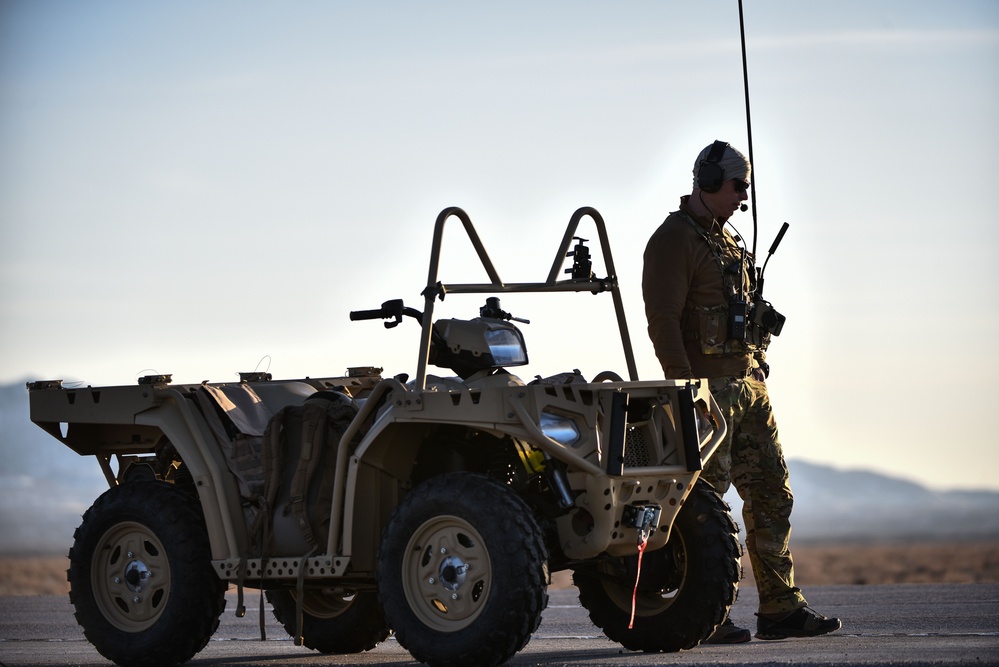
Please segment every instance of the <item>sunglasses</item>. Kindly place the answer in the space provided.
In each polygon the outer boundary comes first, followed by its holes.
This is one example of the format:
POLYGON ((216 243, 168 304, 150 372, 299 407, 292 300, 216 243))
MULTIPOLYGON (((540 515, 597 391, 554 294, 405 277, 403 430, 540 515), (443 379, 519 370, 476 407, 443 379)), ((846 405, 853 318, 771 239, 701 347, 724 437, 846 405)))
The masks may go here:
POLYGON ((737 180, 733 180, 733 185, 735 192, 740 194, 745 192, 749 187, 749 183, 743 181, 737 180))

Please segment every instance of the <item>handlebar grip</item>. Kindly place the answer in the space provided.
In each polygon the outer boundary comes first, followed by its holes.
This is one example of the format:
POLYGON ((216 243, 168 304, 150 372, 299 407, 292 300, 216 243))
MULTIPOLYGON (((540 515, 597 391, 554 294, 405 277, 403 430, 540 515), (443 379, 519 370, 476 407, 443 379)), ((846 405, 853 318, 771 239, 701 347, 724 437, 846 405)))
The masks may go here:
POLYGON ((390 317, 392 315, 385 313, 384 309, 377 309, 373 310, 369 310, 351 311, 348 318, 352 321, 378 319, 390 317))

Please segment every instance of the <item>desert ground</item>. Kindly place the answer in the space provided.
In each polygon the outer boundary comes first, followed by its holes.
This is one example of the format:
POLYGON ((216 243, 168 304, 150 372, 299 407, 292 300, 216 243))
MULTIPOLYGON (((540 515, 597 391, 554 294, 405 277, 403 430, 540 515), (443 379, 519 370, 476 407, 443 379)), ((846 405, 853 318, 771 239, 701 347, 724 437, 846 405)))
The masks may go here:
MULTIPOLYGON (((796 582, 799 586, 900 584, 913 583, 968 583, 999 582, 999 539, 994 541, 861 544, 814 544, 792 545, 796 574, 796 582)), ((0 556, 0 595, 63 595, 69 593, 66 578, 68 558, 64 556, 26 556, 0 556)), ((743 557, 745 573, 742 585, 753 586, 753 580, 748 557, 743 557)), ((552 584, 559 587, 568 585, 571 579, 570 573, 557 573, 552 584)))

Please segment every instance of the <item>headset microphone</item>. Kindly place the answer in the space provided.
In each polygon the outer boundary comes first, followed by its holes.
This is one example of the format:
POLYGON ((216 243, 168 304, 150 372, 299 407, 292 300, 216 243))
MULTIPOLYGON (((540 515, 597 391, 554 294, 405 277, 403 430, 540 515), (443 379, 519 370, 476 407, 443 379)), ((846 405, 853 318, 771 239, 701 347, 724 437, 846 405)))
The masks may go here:
POLYGON ((741 212, 745 212, 748 210, 748 206, 745 204, 741 204, 740 207, 739 206, 741 212))

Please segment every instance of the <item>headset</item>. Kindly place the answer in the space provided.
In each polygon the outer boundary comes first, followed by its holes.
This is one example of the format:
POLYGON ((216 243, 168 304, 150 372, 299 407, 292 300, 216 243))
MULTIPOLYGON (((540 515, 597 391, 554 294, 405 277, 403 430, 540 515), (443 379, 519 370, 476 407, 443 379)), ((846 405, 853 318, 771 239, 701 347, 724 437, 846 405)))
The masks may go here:
POLYGON ((698 188, 706 192, 711 193, 717 192, 721 187, 724 182, 724 172, 721 166, 718 164, 724 156, 726 150, 730 145, 726 142, 716 140, 712 145, 706 158, 702 161, 697 173, 697 184, 698 188))

